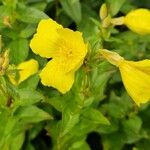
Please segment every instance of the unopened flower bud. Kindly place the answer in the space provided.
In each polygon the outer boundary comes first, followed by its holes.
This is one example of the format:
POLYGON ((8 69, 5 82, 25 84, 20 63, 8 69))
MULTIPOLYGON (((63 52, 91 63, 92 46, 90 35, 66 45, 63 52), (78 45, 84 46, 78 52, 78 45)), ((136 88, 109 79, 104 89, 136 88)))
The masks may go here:
POLYGON ((113 18, 111 19, 111 23, 114 25, 123 25, 124 23, 124 21, 125 17, 121 16, 123 17, 113 18))
POLYGON ((4 61, 4 58, 0 56, 0 69, 4 61))
POLYGON ((141 8, 137 9, 136 9, 128 13, 125 17, 124 24, 131 30, 139 34, 143 35, 150 34, 150 10, 141 8))
POLYGON ((8 68, 9 64, 9 51, 8 50, 4 52, 3 57, 4 61, 2 65, 2 69, 5 70, 8 68))
POLYGON ((106 28, 110 26, 109 25, 111 24, 111 16, 109 15, 103 20, 102 25, 105 29, 106 28))
POLYGON ((8 27, 11 28, 12 28, 10 18, 9 16, 4 16, 3 20, 3 24, 8 27))
POLYGON ((107 8, 106 3, 103 3, 100 8, 99 13, 100 19, 103 20, 107 17, 108 13, 108 12, 107 8))

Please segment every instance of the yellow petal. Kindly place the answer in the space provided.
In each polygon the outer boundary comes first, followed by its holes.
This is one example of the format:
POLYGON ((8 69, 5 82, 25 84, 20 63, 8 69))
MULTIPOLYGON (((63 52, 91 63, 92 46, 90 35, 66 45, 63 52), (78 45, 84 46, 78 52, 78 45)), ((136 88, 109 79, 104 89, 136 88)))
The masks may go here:
POLYGON ((150 11, 148 9, 144 9, 140 8, 142 9, 137 9, 130 12, 125 16, 125 20, 124 21, 126 22, 124 22, 127 26, 128 28, 137 33, 140 34, 144 35, 145 34, 150 34, 150 11))
POLYGON ((25 80, 32 75, 38 72, 38 68, 39 66, 37 61, 33 59, 31 59, 27 61, 20 64, 19 65, 17 68, 19 71, 20 69, 19 73, 20 77, 18 82, 19 84, 23 81, 25 80))
POLYGON ((150 100, 150 60, 144 60, 142 61, 137 62, 129 61, 124 61, 120 63, 119 67, 121 74, 122 79, 126 89, 129 94, 138 106, 142 103, 145 103, 150 100))
POLYGON ((55 45, 57 41, 59 36, 57 32, 57 28, 58 29, 63 27, 51 19, 43 19, 45 20, 41 20, 38 26, 37 31, 37 32, 32 39, 30 43, 30 46, 32 50, 35 54, 39 54, 42 57, 51 58, 53 56, 53 52, 55 49, 55 45))
POLYGON ((69 29, 65 28, 61 28, 63 29, 58 29, 58 33, 60 38, 59 39, 56 45, 56 50, 54 56, 55 60, 57 60, 58 65, 64 69, 64 72, 69 72, 74 70, 75 71, 81 66, 85 57, 87 53, 87 44, 85 44, 81 33, 77 31, 73 31, 69 29))
POLYGON ((22 82, 32 75, 38 72, 38 68, 39 66, 37 61, 33 59, 30 59, 30 60, 23 62, 17 66, 18 71, 19 75, 19 78, 17 82, 16 77, 14 74, 10 75, 9 76, 11 82, 16 85, 20 84, 22 82))
POLYGON ((65 92, 69 91, 73 84, 74 80, 74 72, 68 73, 64 73, 64 72, 61 67, 62 66, 59 66, 57 62, 58 61, 52 60, 51 61, 47 63, 46 67, 41 71, 40 75, 41 81, 43 85, 55 88, 61 92, 62 93, 67 93, 65 92))

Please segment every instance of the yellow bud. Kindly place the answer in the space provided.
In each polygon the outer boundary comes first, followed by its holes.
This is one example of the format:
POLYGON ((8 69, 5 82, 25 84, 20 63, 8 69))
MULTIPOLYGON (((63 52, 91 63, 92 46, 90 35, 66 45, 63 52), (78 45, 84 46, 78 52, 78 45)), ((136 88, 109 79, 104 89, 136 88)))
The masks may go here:
POLYGON ((108 28, 111 23, 111 16, 109 15, 103 20, 102 25, 103 28, 108 28))
POLYGON ((125 59, 118 54, 119 53, 108 51, 110 50, 102 49, 101 48, 100 52, 103 56, 105 58, 112 64, 116 66, 119 66, 120 61, 124 60, 125 59))
POLYGON ((125 16, 125 20, 124 21, 126 22, 124 22, 127 27, 134 32, 135 32, 142 35, 149 34, 150 34, 150 11, 148 9, 144 9, 140 8, 141 9, 137 9, 130 12, 125 16))
POLYGON ((0 56, 0 67, 1 69, 3 62, 4 64, 4 58, 0 56))
MULTIPOLYGON (((18 85, 19 84, 34 74, 38 72, 39 65, 37 61, 33 59, 30 59, 30 60, 20 63, 17 67, 16 65, 17 72, 12 74, 10 74, 8 75, 10 80, 14 85, 18 85), (19 78, 16 77, 18 76, 19 78)), ((11 67, 12 69, 16 69, 12 66, 11 67)))
POLYGON ((2 49, 2 36, 0 34, 0 53, 2 49))
POLYGON ((100 19, 102 20, 106 18, 108 14, 108 12, 107 8, 106 3, 103 3, 100 8, 99 13, 100 19))
POLYGON ((11 28, 12 28, 10 21, 11 23, 10 18, 9 16, 4 16, 3 20, 3 24, 8 27, 11 28))
POLYGON ((3 55, 4 61, 2 65, 2 69, 5 70, 8 68, 9 64, 9 51, 7 51, 9 50, 5 51, 3 55))
POLYGON ((124 23, 124 18, 126 17, 121 16, 123 17, 113 18, 111 19, 111 23, 114 25, 123 25, 124 23))
POLYGON ((2 65, 4 61, 3 57, 0 56, 0 76, 4 74, 3 73, 2 65))

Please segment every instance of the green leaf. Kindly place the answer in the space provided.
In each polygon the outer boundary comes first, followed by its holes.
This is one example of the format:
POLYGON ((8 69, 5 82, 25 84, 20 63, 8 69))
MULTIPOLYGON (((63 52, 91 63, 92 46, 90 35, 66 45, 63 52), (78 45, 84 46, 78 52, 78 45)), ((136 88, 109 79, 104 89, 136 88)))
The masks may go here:
POLYGON ((22 124, 29 123, 34 123, 39 122, 45 120, 53 119, 53 117, 49 114, 41 109, 37 108, 39 107, 34 106, 30 105, 32 106, 27 106, 19 107, 15 112, 14 116, 20 120, 20 122, 24 123, 22 124))
POLYGON ((27 7, 23 4, 22 3, 18 3, 16 11, 17 11, 16 17, 18 17, 16 18, 23 22, 30 23, 37 23, 42 19, 47 19, 48 17, 44 12, 37 9, 31 7, 27 7))
POLYGON ((79 1, 80 0, 60 0, 61 6, 62 4, 63 9, 68 15, 69 16, 77 23, 79 23, 81 20, 81 5, 79 1))
POLYGON ((50 104, 51 105, 58 111, 62 112, 63 108, 63 104, 64 106, 63 102, 64 103, 61 98, 62 97, 57 96, 50 98, 46 99, 46 103, 50 104))
POLYGON ((89 120, 90 121, 94 124, 98 124, 109 125, 110 123, 108 119, 99 111, 93 108, 89 108, 83 111, 81 116, 85 119, 89 120))
POLYGON ((121 97, 117 96, 113 91, 110 95, 110 102, 107 104, 105 104, 101 107, 103 107, 102 109, 106 111, 108 114, 114 118, 124 118, 129 111, 130 113, 130 111, 132 108, 133 107, 131 101, 130 97, 127 95, 128 94, 124 92, 123 94, 123 91, 121 97))
POLYGON ((88 144, 83 140, 82 141, 78 141, 74 143, 73 144, 69 149, 70 150, 90 150, 90 148, 88 144))
POLYGON ((69 132, 79 121, 79 116, 81 116, 77 113, 74 113, 74 114, 68 109, 64 111, 63 114, 62 125, 61 123, 62 128, 61 132, 61 136, 63 136, 69 132))
POLYGON ((142 126, 142 122, 141 118, 140 118, 137 116, 133 116, 128 119, 123 121, 122 124, 123 122, 123 128, 124 126, 123 131, 125 132, 126 136, 126 141, 127 143, 131 143, 135 142, 141 138, 142 134, 141 132, 140 134, 140 130, 142 126))
POLYGON ((35 90, 36 89, 39 82, 39 75, 36 74, 31 76, 30 77, 21 83, 20 83, 18 87, 21 89, 26 89, 35 90))
POLYGON ((3 137, 6 125, 8 118, 9 114, 7 110, 3 109, 0 108, 0 123, 1 121, 0 130, 0 136, 1 134, 0 139, 0 145, 1 147, 1 142, 3 139, 3 137))
MULTIPOLYGON (((23 144, 25 138, 25 134, 23 132, 21 133, 12 139, 10 146, 10 149, 15 150, 20 150, 23 144), (16 143, 17 143, 17 144, 16 145, 16 143)), ((7 144, 8 144, 8 143, 7 142, 7 144)))
POLYGON ((20 89, 18 90, 19 94, 19 99, 17 99, 14 103, 14 105, 19 106, 24 106, 33 104, 38 102, 43 99, 43 95, 37 91, 29 89, 20 89))
POLYGON ((107 83, 111 76, 114 72, 113 68, 111 68, 111 66, 107 63, 103 62, 105 63, 101 63, 96 67, 94 66, 92 71, 91 74, 91 87, 90 87, 95 99, 95 101, 99 101, 103 99, 104 99, 105 95, 105 90, 107 83))
POLYGON ((82 19, 78 25, 78 30, 82 32, 83 32, 83 36, 86 38, 96 37, 94 36, 97 34, 98 30, 97 24, 96 26, 92 20, 93 18, 99 22, 98 18, 96 17, 98 16, 95 12, 95 11, 90 8, 91 7, 85 4, 83 4, 82 7, 82 18, 85 18, 83 19, 82 19))
POLYGON ((124 143, 123 135, 122 131, 120 131, 110 134, 102 135, 103 147, 104 150, 122 150, 124 143))
POLYGON ((107 0, 105 1, 109 4, 110 8, 110 11, 113 16, 117 14, 119 11, 121 7, 122 7, 126 0, 107 0))
POLYGON ((7 105, 6 104, 7 98, 1 91, 0 89, 0 107, 3 106, 7 105))
POLYGON ((9 7, 2 5, 4 6, 0 6, 0 28, 4 28, 5 26, 3 22, 3 20, 5 16, 10 16, 12 12, 12 11, 9 7))
POLYGON ((12 41, 9 45, 10 51, 10 62, 14 64, 18 64, 25 60, 27 58, 29 50, 29 46, 28 41, 27 39, 20 39, 12 41))
POLYGON ((138 150, 149 150, 150 146, 150 140, 148 139, 143 139, 137 143, 137 146, 138 150))
POLYGON ((32 25, 30 24, 26 26, 20 33, 20 37, 24 38, 28 38, 28 37, 32 36, 36 29, 35 25, 32 25))

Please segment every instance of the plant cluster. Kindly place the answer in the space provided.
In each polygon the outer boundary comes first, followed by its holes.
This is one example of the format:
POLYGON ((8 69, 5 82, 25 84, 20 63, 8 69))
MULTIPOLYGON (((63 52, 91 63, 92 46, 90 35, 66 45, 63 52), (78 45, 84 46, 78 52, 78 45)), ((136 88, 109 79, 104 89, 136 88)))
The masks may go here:
POLYGON ((113 0, 28 0, 0 0, 0 150, 101 150, 149 150, 150 144, 150 108, 149 104, 150 96, 150 10, 150 6, 148 0, 113 0))

